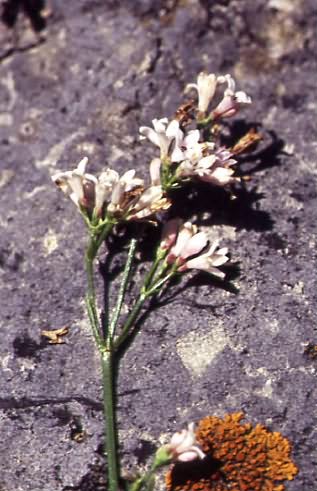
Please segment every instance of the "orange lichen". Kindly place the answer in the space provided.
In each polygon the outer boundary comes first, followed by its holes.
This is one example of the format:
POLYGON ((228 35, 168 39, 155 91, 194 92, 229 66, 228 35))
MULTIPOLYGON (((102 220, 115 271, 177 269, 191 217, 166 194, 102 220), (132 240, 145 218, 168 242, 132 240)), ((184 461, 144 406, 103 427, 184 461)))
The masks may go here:
POLYGON ((284 491, 285 487, 281 481, 291 480, 296 476, 298 470, 290 457, 291 446, 288 440, 277 432, 270 433, 263 425, 257 425, 253 428, 251 424, 240 424, 244 413, 235 413, 227 416, 223 419, 213 416, 207 417, 200 421, 196 433, 197 441, 207 456, 204 460, 183 464, 175 464, 167 474, 166 481, 168 491, 284 491))

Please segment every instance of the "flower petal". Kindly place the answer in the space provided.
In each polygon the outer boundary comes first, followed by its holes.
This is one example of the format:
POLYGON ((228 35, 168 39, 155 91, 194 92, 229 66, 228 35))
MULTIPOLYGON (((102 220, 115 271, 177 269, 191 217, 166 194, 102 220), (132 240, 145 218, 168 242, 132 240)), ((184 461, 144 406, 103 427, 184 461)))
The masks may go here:
POLYGON ((176 240, 179 228, 181 224, 181 219, 177 218, 169 220, 165 223, 162 232, 161 242, 160 245, 161 249, 169 249, 172 247, 176 240))
POLYGON ((151 183, 153 186, 157 186, 161 184, 160 172, 161 170, 161 159, 159 158, 155 158, 151 161, 150 166, 150 171, 151 183))
POLYGON ((191 237, 187 242, 183 248, 180 254, 181 259, 185 259, 196 254, 197 254, 204 249, 208 242, 208 238, 204 232, 199 232, 191 237))

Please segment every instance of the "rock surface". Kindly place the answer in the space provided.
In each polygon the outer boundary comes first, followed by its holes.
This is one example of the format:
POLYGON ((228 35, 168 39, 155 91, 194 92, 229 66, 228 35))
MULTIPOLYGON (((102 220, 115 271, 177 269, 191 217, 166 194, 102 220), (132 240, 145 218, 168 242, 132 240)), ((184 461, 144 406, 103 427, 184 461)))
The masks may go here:
POLYGON ((102 489, 102 451, 103 431, 99 364, 84 309, 83 298, 85 285, 82 260, 85 238, 84 227, 78 212, 53 186, 49 176, 57 170, 72 168, 85 154, 90 157, 91 171, 99 172, 106 164, 121 171, 135 166, 146 177, 148 163, 156 150, 138 141, 138 127, 157 117, 171 116, 181 100, 183 88, 203 69, 218 73, 232 73, 241 88, 252 96, 254 103, 233 126, 238 131, 250 123, 259 127, 265 137, 260 148, 242 162, 241 168, 252 177, 233 203, 220 192, 210 199, 210 189, 202 188, 198 201, 184 202, 183 213, 197 217, 202 226, 214 225, 213 230, 230 249, 233 261, 240 263, 239 295, 215 286, 202 275, 157 310, 150 311, 132 349, 126 353, 119 377, 119 417, 123 459, 127 466, 143 465, 160 438, 205 415, 244 411, 249 422, 259 422, 287 436, 293 443, 293 457, 301 471, 295 481, 286 484, 289 491, 315 491, 317 479, 316 464, 316 358, 305 353, 307 343, 317 344, 316 323, 316 173, 316 12, 313 0, 168 1, 50 0, 45 35, 34 32, 21 11, 14 32, 1 23, 0 72, 0 267, 1 281, 0 412, 1 416, 0 465, 0 491, 84 491, 102 489), (63 345, 49 345, 40 331, 70 325, 70 332, 63 345), (79 442, 76 436, 84 430, 85 438, 79 442))

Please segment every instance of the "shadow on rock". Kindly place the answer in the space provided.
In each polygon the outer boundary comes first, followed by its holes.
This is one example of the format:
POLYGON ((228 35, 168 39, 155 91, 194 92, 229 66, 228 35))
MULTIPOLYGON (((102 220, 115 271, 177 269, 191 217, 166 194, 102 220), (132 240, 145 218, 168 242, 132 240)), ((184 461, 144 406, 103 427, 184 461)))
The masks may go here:
POLYGON ((13 28, 16 23, 19 14, 21 10, 26 16, 29 20, 32 27, 35 32, 39 32, 46 27, 46 20, 42 13, 45 6, 45 0, 6 0, 2 6, 1 17, 1 21, 9 28, 13 28))

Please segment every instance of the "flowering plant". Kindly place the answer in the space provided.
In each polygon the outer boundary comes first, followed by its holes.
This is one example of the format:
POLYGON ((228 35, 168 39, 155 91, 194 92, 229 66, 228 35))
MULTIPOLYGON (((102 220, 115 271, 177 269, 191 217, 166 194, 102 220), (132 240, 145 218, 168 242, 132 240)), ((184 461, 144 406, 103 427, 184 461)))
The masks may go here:
POLYGON ((113 367, 118 361, 118 352, 133 335, 144 304, 150 298, 159 294, 170 285, 173 278, 194 269, 204 271, 223 281, 226 273, 220 268, 229 261, 227 247, 218 248, 218 242, 210 239, 208 232, 198 231, 195 224, 173 217, 174 189, 199 181, 230 190, 240 179, 235 172, 237 161, 235 156, 260 138, 253 133, 248 134, 230 150, 222 145, 216 130, 222 118, 228 118, 236 114, 243 105, 250 104, 251 100, 243 91, 235 92, 235 83, 231 75, 219 76, 213 74, 199 73, 196 84, 189 84, 186 90, 197 90, 198 101, 191 100, 179 108, 171 122, 167 118, 153 119, 153 127, 141 126, 139 139, 151 141, 160 151, 150 163, 148 182, 137 176, 134 168, 120 176, 115 169, 106 168, 98 177, 86 172, 88 161, 86 157, 81 160, 76 169, 52 175, 52 180, 75 204, 83 218, 88 230, 88 243, 85 255, 85 264, 87 276, 86 307, 101 362, 104 397, 104 413, 106 432, 106 452, 108 467, 108 491, 118 491, 123 485, 130 491, 153 490, 156 469, 173 462, 188 462, 206 457, 196 440, 193 423, 188 424, 188 429, 174 434, 169 444, 164 445, 156 452, 153 463, 148 472, 130 482, 123 483, 117 449, 117 429, 115 413, 115 391, 113 367), (127 316, 122 315, 122 309, 138 244, 138 237, 131 236, 127 257, 115 306, 109 319, 104 315, 99 315, 96 298, 94 271, 94 264, 103 243, 120 230, 126 232, 129 221, 162 228, 161 238, 153 254, 153 262, 127 316))

